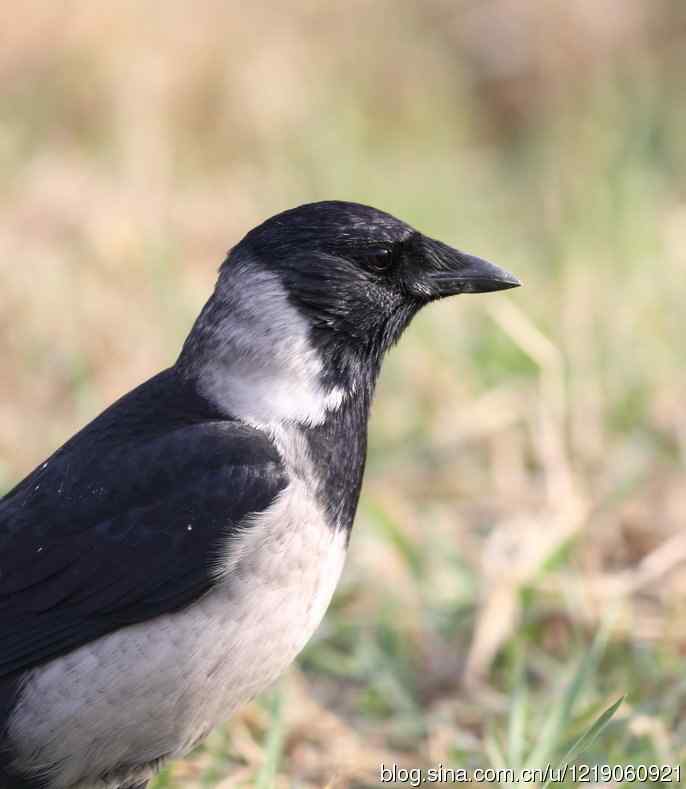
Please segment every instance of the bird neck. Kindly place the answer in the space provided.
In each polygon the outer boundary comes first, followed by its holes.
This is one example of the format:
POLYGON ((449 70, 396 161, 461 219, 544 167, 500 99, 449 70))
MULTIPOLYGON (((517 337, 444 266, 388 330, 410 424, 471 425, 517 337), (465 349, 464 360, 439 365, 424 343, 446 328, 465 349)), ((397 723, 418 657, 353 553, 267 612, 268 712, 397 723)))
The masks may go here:
POLYGON ((260 425, 277 425, 288 421, 309 426, 322 424, 329 413, 340 406, 346 394, 344 388, 326 380, 321 356, 310 340, 309 325, 289 301, 283 287, 274 274, 254 268, 247 275, 237 263, 220 279, 214 293, 203 309, 185 343, 176 366, 183 379, 192 383, 199 393, 221 413, 260 425))
POLYGON ((292 471, 306 479, 314 495, 318 498, 332 528, 350 530, 358 502, 365 465, 369 411, 380 363, 362 356, 320 334, 312 336, 309 325, 289 301, 285 291, 274 275, 254 268, 242 273, 240 260, 221 276, 215 292, 203 309, 185 343, 176 366, 177 373, 219 414, 246 422, 265 431, 278 446, 292 471))
POLYGON ((372 391, 366 389, 344 399, 338 410, 329 412, 323 423, 303 429, 303 435, 314 474, 316 494, 327 515, 327 519, 333 528, 342 529, 349 533, 352 527, 360 493, 366 460, 368 423, 372 391))

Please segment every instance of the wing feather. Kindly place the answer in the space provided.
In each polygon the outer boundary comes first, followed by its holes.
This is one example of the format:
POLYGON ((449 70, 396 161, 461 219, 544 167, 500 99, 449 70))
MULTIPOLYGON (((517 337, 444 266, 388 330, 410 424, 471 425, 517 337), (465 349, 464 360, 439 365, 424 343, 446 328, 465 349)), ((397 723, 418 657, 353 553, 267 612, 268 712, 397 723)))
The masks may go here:
POLYGON ((189 418, 187 401, 160 411, 155 396, 177 394, 168 381, 153 379, 106 411, 0 501, 0 678, 27 669, 76 648, 115 629, 182 608, 206 593, 216 581, 212 571, 238 525, 255 521, 245 516, 265 510, 287 483, 286 473, 274 445, 263 432, 233 421, 189 418))

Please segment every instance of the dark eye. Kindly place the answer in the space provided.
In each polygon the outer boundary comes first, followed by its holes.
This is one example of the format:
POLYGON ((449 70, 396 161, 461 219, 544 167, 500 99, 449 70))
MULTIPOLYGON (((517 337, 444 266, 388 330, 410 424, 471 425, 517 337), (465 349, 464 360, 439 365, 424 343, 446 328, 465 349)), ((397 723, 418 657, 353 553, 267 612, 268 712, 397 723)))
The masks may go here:
POLYGON ((396 256, 393 248, 387 247, 379 247, 371 249, 365 251, 361 257, 363 264, 370 270, 377 273, 382 273, 386 272, 392 268, 395 262, 396 256))

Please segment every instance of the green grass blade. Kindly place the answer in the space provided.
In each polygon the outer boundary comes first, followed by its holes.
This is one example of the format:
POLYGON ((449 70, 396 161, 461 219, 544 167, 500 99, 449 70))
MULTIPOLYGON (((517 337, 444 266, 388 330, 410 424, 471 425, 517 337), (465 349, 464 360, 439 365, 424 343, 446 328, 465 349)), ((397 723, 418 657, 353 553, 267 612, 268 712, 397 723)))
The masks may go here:
MULTIPOLYGON (((565 755, 559 764, 555 774, 559 775, 560 771, 569 763, 588 749, 608 724, 626 697, 622 696, 601 714, 593 724, 572 746, 565 755)), ((551 778, 545 784, 542 789, 547 789, 551 781, 551 778)))
POLYGON ((272 722, 267 737, 265 748, 265 759, 256 777, 254 785, 255 789, 273 789, 274 784, 281 758, 285 729, 283 714, 283 695, 281 691, 277 691, 274 695, 271 707, 272 722))
POLYGON ((541 733, 534 748, 527 761, 530 767, 540 767, 550 761, 564 736, 565 730, 571 721, 573 708, 583 691, 588 679, 592 674, 604 649, 607 637, 607 630, 603 629, 598 634, 595 640, 580 662, 558 705, 555 705, 544 722, 541 733))
POLYGON ((423 557, 420 550, 387 512, 380 506, 374 502, 368 502, 367 509, 372 518, 379 532, 395 549, 402 558, 416 579, 421 579, 423 572, 423 557))
POLYGON ((526 656, 524 646, 518 648, 515 660, 514 674, 515 678, 509 713, 507 737, 507 754, 509 766, 516 770, 521 768, 523 761, 526 744, 526 726, 528 699, 528 691, 526 679, 525 656, 526 656))
POLYGON ((505 769, 507 765, 503 748, 495 732, 491 730, 484 739, 484 750, 489 760, 491 766, 498 769, 505 769))

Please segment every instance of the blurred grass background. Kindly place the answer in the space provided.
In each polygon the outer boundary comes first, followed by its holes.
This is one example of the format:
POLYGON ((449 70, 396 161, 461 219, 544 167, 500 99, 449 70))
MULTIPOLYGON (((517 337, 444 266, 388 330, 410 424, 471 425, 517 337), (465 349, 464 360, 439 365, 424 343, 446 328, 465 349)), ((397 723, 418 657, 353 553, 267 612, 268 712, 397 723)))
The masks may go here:
POLYGON ((344 580, 324 624, 290 676, 185 761, 170 766, 155 787, 367 787, 379 784, 379 765, 515 766, 555 763, 601 712, 626 693, 621 708, 582 759, 590 763, 686 763, 686 541, 685 283, 686 259, 686 6, 677 0, 578 0, 574 3, 456 0, 254 3, 26 2, 6 18, 0 50, 0 349, 0 487, 6 489, 113 399, 173 361, 191 322, 209 294, 224 252, 262 218, 297 203, 334 198, 367 202, 396 214, 428 233, 500 263, 522 277, 525 287, 511 294, 457 299, 425 310, 387 361, 374 409, 367 478, 344 580))

